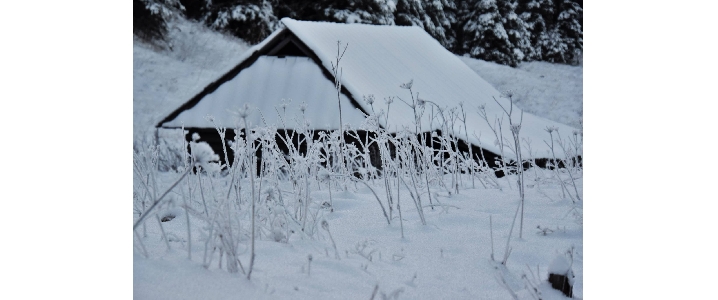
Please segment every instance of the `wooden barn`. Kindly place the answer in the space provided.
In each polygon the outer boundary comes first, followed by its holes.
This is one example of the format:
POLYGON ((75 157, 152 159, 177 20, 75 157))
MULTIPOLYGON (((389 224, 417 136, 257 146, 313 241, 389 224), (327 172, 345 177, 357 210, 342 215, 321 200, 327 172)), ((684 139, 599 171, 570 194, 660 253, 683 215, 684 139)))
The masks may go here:
MULTIPOLYGON (((248 103, 253 109, 247 119, 249 126, 268 126, 283 130, 294 130, 307 124, 317 131, 339 129, 339 103, 332 70, 337 63, 337 55, 341 56, 339 63, 341 90, 340 98, 343 123, 357 129, 372 112, 387 111, 390 118, 379 118, 379 125, 391 133, 415 128, 414 110, 404 102, 411 102, 410 90, 416 96, 431 103, 431 107, 447 109, 463 107, 466 112, 466 124, 460 121, 454 123, 453 133, 464 142, 484 149, 485 153, 500 153, 494 133, 488 123, 495 127, 497 121, 503 119, 502 132, 507 138, 512 135, 504 112, 494 99, 508 109, 509 100, 419 27, 403 26, 387 26, 300 21, 284 18, 284 27, 247 51, 238 65, 196 95, 157 124, 158 128, 184 128, 189 131, 188 138, 196 132, 220 154, 222 147, 214 125, 206 116, 212 116, 217 125, 228 128, 226 139, 233 139, 235 134, 231 128, 240 128, 235 111, 248 103), (484 107, 489 123, 478 114, 479 106, 484 107), (367 96, 375 99, 371 104, 364 100, 367 96), (411 89, 405 89, 410 81, 411 89), (389 105, 386 99, 394 99, 389 105)), ((545 129, 550 126, 567 135, 576 129, 524 112, 521 136, 532 139, 532 153, 524 152, 524 157, 551 157, 548 147, 542 141, 550 139, 545 129)), ((439 121, 421 118, 421 127, 424 132, 440 130, 439 121)), ((517 121, 521 116, 521 111, 514 105, 513 116, 517 121)))

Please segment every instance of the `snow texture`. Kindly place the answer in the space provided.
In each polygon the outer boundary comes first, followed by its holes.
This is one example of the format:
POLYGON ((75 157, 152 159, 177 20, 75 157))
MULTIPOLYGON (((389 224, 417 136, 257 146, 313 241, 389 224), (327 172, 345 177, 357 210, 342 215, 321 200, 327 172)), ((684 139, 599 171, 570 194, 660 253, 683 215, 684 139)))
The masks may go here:
POLYGON ((568 261, 564 256, 559 254, 553 259, 549 265, 548 269, 548 273, 550 274, 563 275, 567 277, 569 284, 573 285, 575 281, 575 275, 571 269, 571 265, 568 261))
MULTIPOLYGON (((468 57, 458 57, 469 67, 498 90, 512 90, 517 106, 526 112, 577 128, 582 128, 583 106, 583 66, 573 66, 543 62, 523 62, 516 69, 511 67, 468 57)), ((561 132, 566 135, 571 132, 561 132)))
POLYGON ((204 168, 208 168, 207 164, 213 161, 219 161, 219 155, 215 154, 211 147, 205 142, 191 142, 190 144, 191 148, 191 152, 197 164, 198 164, 204 168))
POLYGON ((549 267, 548 272, 554 274, 563 275, 567 274, 570 269, 570 265, 569 263, 563 255, 556 255, 556 256, 550 264, 549 267))
POLYGON ((233 37, 212 31, 198 23, 180 18, 168 21, 168 44, 172 49, 160 50, 136 40, 133 45, 133 133, 135 142, 153 138, 155 125, 174 110, 245 58, 250 54, 246 51, 249 47, 245 42, 233 37))

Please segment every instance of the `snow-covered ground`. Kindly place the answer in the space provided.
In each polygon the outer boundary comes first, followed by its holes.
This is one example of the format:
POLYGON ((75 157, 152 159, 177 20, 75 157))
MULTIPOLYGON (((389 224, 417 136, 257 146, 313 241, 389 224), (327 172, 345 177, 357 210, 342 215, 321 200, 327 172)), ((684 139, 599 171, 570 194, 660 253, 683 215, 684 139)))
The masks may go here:
MULTIPOLYGON (((403 240, 396 209, 393 223, 388 226, 371 191, 362 186, 352 186, 345 192, 333 190, 334 212, 318 208, 317 219, 327 221, 331 238, 326 230, 319 228, 314 239, 297 233, 291 235, 288 242, 276 242, 266 237, 257 243, 255 267, 250 283, 242 273, 232 274, 218 268, 219 254, 215 251, 209 269, 202 268, 205 245, 201 230, 192 230, 192 260, 188 260, 185 212, 174 203, 161 210, 160 217, 170 214, 176 216, 172 221, 162 223, 170 241, 170 252, 162 239, 157 220, 146 221, 147 237, 142 240, 150 258, 145 258, 136 241, 134 259, 134 295, 135 299, 360 299, 369 299, 376 285, 379 289, 376 299, 383 299, 378 295, 397 293, 399 299, 511 299, 510 293, 496 279, 502 274, 520 299, 533 299, 526 286, 535 283, 544 299, 565 299, 563 295, 551 288, 547 282, 549 266, 556 257, 564 257, 575 274, 574 294, 581 298, 583 294, 583 230, 572 213, 573 206, 570 200, 560 200, 560 185, 546 183, 532 185, 527 189, 523 238, 519 238, 517 219, 510 243, 510 254, 505 268, 491 259, 493 233, 493 250, 495 259, 501 261, 506 250, 507 240, 519 199, 517 189, 510 190, 506 182, 515 182, 516 178, 498 180, 505 189, 486 189, 478 185, 471 189, 471 180, 465 181, 459 195, 451 196, 437 189, 438 202, 445 206, 425 210, 427 225, 422 225, 406 188, 400 191, 404 236, 403 240), (340 257, 335 256, 332 237, 340 257), (308 256, 313 258, 310 266, 308 256)), ((246 271, 249 261, 249 241, 245 239, 240 242, 240 259, 246 271)), ((312 186, 312 199, 330 199, 326 187, 312 186)), ((164 174, 167 186, 178 174, 164 174)), ((190 215, 190 224, 201 224, 199 220, 190 215)), ((529 182, 535 181, 531 170, 529 182)))
MULTIPOLYGON (((532 285, 536 285, 543 299, 563 299, 563 295, 549 287, 547 281, 549 265, 558 257, 566 258, 576 276, 574 290, 576 296, 583 298, 583 227, 574 212, 578 209, 570 200, 562 199, 561 186, 548 179, 553 175, 548 171, 530 170, 529 176, 522 237, 518 236, 518 221, 509 244, 510 254, 505 267, 491 259, 492 247, 496 261, 502 260, 519 199, 518 190, 509 186, 516 178, 499 179, 502 189, 487 189, 465 180, 459 194, 451 195, 440 189, 433 190, 443 206, 426 210, 426 225, 422 225, 416 210, 412 210, 408 190, 401 188, 404 238, 395 212, 393 224, 387 225, 372 192, 361 186, 350 186, 348 191, 333 191, 334 213, 316 208, 318 220, 327 220, 329 232, 321 228, 313 236, 291 235, 287 242, 276 242, 265 236, 256 245, 256 259, 251 282, 241 273, 232 274, 218 267, 219 254, 215 252, 209 268, 202 268, 206 237, 197 225, 202 222, 191 217, 192 237, 188 240, 186 219, 177 194, 160 210, 161 214, 173 214, 178 217, 163 223, 172 250, 167 249, 157 222, 153 218, 137 231, 144 244, 134 243, 133 282, 135 299, 371 299, 376 287, 375 299, 510 299, 514 291, 519 299, 532 299, 532 285), (191 240, 192 259, 187 258, 187 249, 191 240)), ((135 40, 133 49, 134 71, 133 107, 134 139, 141 140, 148 136, 157 122, 236 64, 240 54, 249 46, 242 41, 212 32, 195 23, 177 19, 170 27, 172 50, 156 50, 135 40)), ((515 69, 483 61, 461 57, 463 61, 498 89, 516 91, 518 106, 539 116, 580 128, 582 111, 582 68, 544 63, 527 63, 515 69)), ((246 269, 249 259, 248 240, 239 241, 239 259, 246 269)), ((172 173, 160 173, 159 186, 167 187, 180 175, 172 173)), ((321 200, 329 198, 326 187, 312 187, 311 198, 321 200)), ((577 187, 582 191, 583 181, 578 178, 577 187)))
POLYGON ((172 22, 169 28, 169 40, 172 48, 158 49, 140 42, 135 38, 133 45, 133 132, 135 140, 142 139, 154 133, 154 126, 163 118, 169 114, 233 67, 239 62, 240 55, 250 46, 243 41, 230 36, 217 33, 195 22, 180 19, 172 22))
POLYGON ((461 60, 500 91, 513 90, 517 106, 529 113, 577 128, 582 128, 583 106, 583 66, 574 66, 548 63, 544 62, 523 62, 516 68, 476 59, 460 56, 461 60))

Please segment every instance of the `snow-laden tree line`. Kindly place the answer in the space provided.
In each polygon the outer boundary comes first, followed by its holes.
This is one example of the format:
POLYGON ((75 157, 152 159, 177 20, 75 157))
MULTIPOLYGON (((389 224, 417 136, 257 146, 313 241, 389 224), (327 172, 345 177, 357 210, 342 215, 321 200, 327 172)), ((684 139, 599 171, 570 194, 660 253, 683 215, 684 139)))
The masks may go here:
POLYGON ((558 63, 577 64, 581 58, 583 43, 582 18, 583 0, 335 0, 134 0, 134 32, 138 37, 148 40, 163 40, 166 30, 166 20, 176 14, 181 14, 191 19, 197 20, 216 30, 229 33, 254 44, 259 42, 281 26, 280 19, 286 17, 303 20, 390 25, 414 25, 422 28, 453 53, 512 66, 517 66, 520 61, 545 61, 558 63))

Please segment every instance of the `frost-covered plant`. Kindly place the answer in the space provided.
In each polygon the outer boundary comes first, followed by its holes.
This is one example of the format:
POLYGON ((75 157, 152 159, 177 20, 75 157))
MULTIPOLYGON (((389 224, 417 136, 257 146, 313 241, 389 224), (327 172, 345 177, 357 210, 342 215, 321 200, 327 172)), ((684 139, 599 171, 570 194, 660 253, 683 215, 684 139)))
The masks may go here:
POLYGON ((575 195, 578 201, 581 201, 581 197, 576 186, 574 172, 582 170, 581 169, 579 161, 580 158, 578 150, 579 147, 578 142, 578 132, 576 131, 573 132, 574 139, 569 142, 576 146, 573 147, 567 146, 565 141, 561 138, 560 133, 556 130, 558 144, 561 148, 565 155, 564 164, 566 167, 567 172, 571 180, 572 185, 574 189, 575 195))
POLYGON ((394 144, 396 145, 397 153, 397 157, 399 157, 399 166, 397 176, 399 180, 409 191, 411 197, 414 202, 423 225, 426 225, 419 190, 418 180, 416 179, 417 173, 415 166, 416 165, 414 160, 413 151, 416 139, 416 136, 406 130, 397 134, 394 140, 394 144), (404 178, 407 176, 410 178, 413 189, 413 193, 404 178))
MULTIPOLYGON (((249 270, 247 274, 247 279, 251 279, 251 274, 253 270, 254 261, 255 257, 255 236, 256 232, 255 228, 256 224, 256 207, 255 207, 257 199, 256 197, 254 180, 255 176, 254 167, 255 163, 250 159, 249 167, 249 171, 248 176, 250 177, 251 191, 251 197, 252 195, 251 204, 251 252, 250 259, 249 270)), ((238 113, 239 117, 243 120, 245 130, 249 129, 248 128, 246 119, 249 113, 249 108, 247 104, 245 104, 244 108, 239 110, 238 113)), ((253 142, 253 138, 252 140, 249 136, 247 139, 247 143, 253 142)), ((248 152, 246 153, 246 157, 255 157, 248 152)), ((245 147, 246 151, 248 151, 250 147, 245 147)))
MULTIPOLYGON (((567 185, 561 177, 559 170, 560 163, 567 167, 568 159, 564 160, 558 160, 555 154, 554 133, 556 133, 559 141, 559 145, 563 145, 558 132, 558 128, 554 127, 547 127, 545 130, 549 133, 551 142, 544 141, 551 151, 552 159, 547 166, 548 168, 553 169, 556 179, 561 185, 564 199, 567 194, 573 203, 577 201, 568 189, 567 185)), ((575 193, 575 197, 580 201, 579 193, 574 181, 573 175, 569 168, 568 172, 571 178, 575 193)), ((562 146, 564 153, 568 156, 568 152, 565 152, 566 148, 562 146)))
MULTIPOLYGON (((473 148, 471 144, 468 144, 469 151, 469 155, 466 166, 467 170, 471 176, 472 182, 472 188, 475 188, 475 177, 474 175, 477 168, 476 162, 474 160, 473 148)), ((466 121, 467 121, 466 112, 464 109, 464 105, 463 101, 459 103, 461 111, 459 120, 464 124, 465 141, 469 142, 468 131, 466 121)), ((480 181, 482 184, 484 183, 480 181)))
POLYGON ((517 124, 513 118, 513 91, 505 91, 502 96, 508 99, 510 104, 509 109, 504 108, 498 100, 494 99, 508 117, 510 128, 512 134, 514 147, 514 152, 517 157, 517 165, 519 180, 518 184, 519 188, 521 208, 520 231, 520 239, 522 236, 524 214, 525 191, 524 172, 520 134, 523 118, 523 111, 521 111, 521 117, 517 124))
MULTIPOLYGON (((504 175, 508 175, 510 169, 508 165, 508 160, 506 157, 504 149, 506 145, 505 140, 502 133, 503 117, 499 118, 495 118, 493 124, 489 119, 485 108, 485 104, 483 104, 478 107, 478 113, 480 117, 485 120, 495 137, 494 143, 499 149, 500 158, 496 162, 499 168, 504 174, 504 175)), ((509 181, 509 188, 511 189, 513 185, 509 181)), ((507 182, 509 177, 505 176, 507 180, 507 182)))
POLYGON ((329 225, 327 221, 326 220, 322 220, 321 225, 324 230, 326 230, 329 236, 332 243, 333 248, 335 252, 335 257, 337 260, 341 260, 341 258, 337 249, 336 244, 333 238, 329 229, 329 225))
POLYGON ((339 66, 340 62, 344 55, 348 47, 348 42, 345 46, 343 51, 341 51, 341 41, 337 41, 337 49, 336 62, 331 62, 332 74, 334 79, 334 83, 337 94, 337 100, 339 112, 339 119, 340 123, 339 132, 340 139, 339 150, 339 164, 341 169, 342 174, 346 174, 344 168, 345 164, 344 157, 344 148, 345 144, 344 137, 344 124, 342 118, 341 97, 342 81, 341 83, 343 71, 339 66))
POLYGON ((135 153, 134 164, 134 172, 146 193, 145 195, 151 199, 151 207, 144 209, 146 203, 143 201, 138 220, 133 224, 133 230, 136 230, 139 225, 143 223, 147 216, 151 215, 150 213, 157 208, 162 201, 181 181, 189 172, 192 168, 189 168, 185 171, 182 174, 170 187, 165 190, 165 192, 158 196, 158 191, 157 182, 151 170, 156 170, 155 165, 148 167, 146 164, 147 160, 140 159, 141 154, 135 153), (147 180, 143 180, 142 178, 147 178, 147 180), (146 163, 143 165, 142 161, 146 163), (152 179, 150 184, 150 177, 152 179), (150 187, 151 184, 153 188, 150 187))
MULTIPOLYGON (((501 188, 481 151, 464 153, 459 150, 460 137, 468 140, 467 117, 462 105, 454 108, 443 107, 414 93, 413 81, 401 85, 412 94, 410 105, 415 114, 414 128, 405 128, 392 135, 380 123, 388 124, 390 108, 394 98, 386 99, 386 110, 374 111, 375 98, 370 95, 364 99, 372 111, 360 127, 352 128, 346 124, 339 130, 328 132, 314 132, 304 116, 306 105, 300 107, 301 115, 287 116, 287 101, 276 108, 282 128, 295 128, 279 132, 273 123, 248 128, 247 116, 251 111, 248 105, 236 111, 244 125, 235 129, 235 137, 218 155, 197 136, 190 141, 191 156, 187 156, 186 145, 180 153, 187 164, 178 171, 198 170, 180 178, 181 189, 172 198, 181 197, 187 220, 188 240, 192 244, 192 236, 205 244, 204 266, 225 266, 228 272, 243 272, 250 280, 256 255, 254 247, 258 239, 289 243, 296 239, 321 239, 328 235, 337 258, 339 252, 323 213, 334 210, 333 199, 337 195, 334 191, 343 188, 356 190, 363 184, 371 192, 389 226, 396 219, 393 211, 397 209, 402 239, 404 232, 400 198, 403 188, 412 200, 422 224, 428 223, 423 209, 441 207, 446 211, 451 205, 439 200, 457 193, 464 188, 475 187, 475 179, 488 188, 501 188), (329 200, 318 199, 316 191, 328 188, 329 200), (428 119, 432 132, 421 132, 422 120, 425 124, 428 119), (248 271, 243 267, 239 256, 249 260, 248 271), (377 154, 381 162, 379 167, 371 156, 377 154), (344 135, 355 143, 342 142, 344 135), (216 163, 223 154, 223 165, 216 163), (427 196, 430 204, 424 205, 427 196)), ((139 168, 135 188, 135 212, 146 214, 155 194, 161 194, 148 170, 156 170, 157 154, 148 154, 146 158, 148 166, 139 168)), ((501 122, 487 123, 496 127, 497 140, 506 153, 517 153, 517 166, 522 166, 521 146, 531 144, 518 136, 520 128, 509 119, 513 139, 501 136, 501 122)), ((565 148, 564 153, 580 153, 579 135, 573 135, 569 141, 557 146, 565 148)), ((523 209, 523 200, 517 208, 501 262, 505 264, 511 252, 510 241, 519 210, 523 209)), ((507 174, 522 174, 522 167, 516 168, 507 160, 499 164, 507 174)), ((569 166, 576 180, 580 175, 580 164, 566 160, 562 163, 569 166)), ((219 120, 207 119, 215 128, 223 141, 228 130, 219 126, 219 120)), ((137 251, 146 252, 140 239, 137 251)), ((192 257, 191 244, 188 248, 188 257, 192 257)), ((142 164, 141 157, 137 157, 137 165, 142 164)), ((563 180, 569 187, 568 179, 563 180)))

